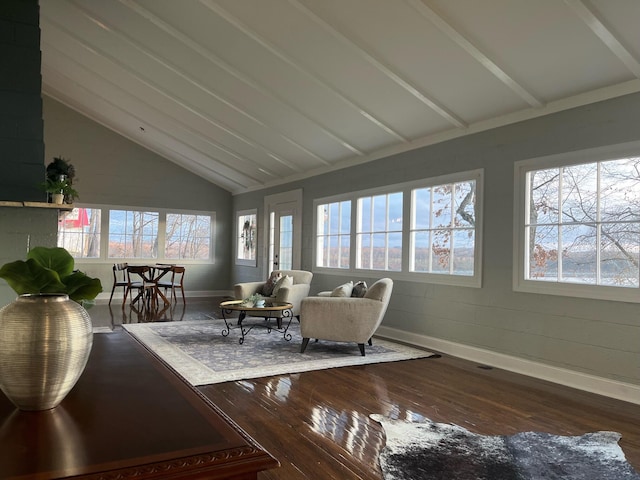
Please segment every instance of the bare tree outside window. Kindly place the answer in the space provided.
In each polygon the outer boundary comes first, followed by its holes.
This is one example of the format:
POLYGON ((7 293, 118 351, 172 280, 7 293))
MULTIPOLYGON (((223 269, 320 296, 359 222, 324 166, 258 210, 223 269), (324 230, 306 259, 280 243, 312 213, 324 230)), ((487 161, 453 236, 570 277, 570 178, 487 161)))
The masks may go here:
POLYGON ((101 210, 89 208, 74 208, 71 212, 67 212, 60 217, 58 227, 58 246, 66 249, 75 258, 99 258, 100 254, 100 242, 101 210))
POLYGON ((211 231, 211 217, 207 215, 179 214, 169 213, 166 217, 165 252, 165 258, 170 259, 208 259, 210 255, 211 231))
POLYGON ((351 270, 375 270, 402 273, 402 278, 414 278, 431 283, 480 287, 482 270, 482 207, 483 169, 429 178, 416 179, 409 182, 322 199, 315 200, 315 267, 351 270))
POLYGON ((158 222, 159 216, 158 212, 111 210, 109 214, 109 258, 158 258, 158 222))
POLYGON ((412 250, 410 271, 436 273, 473 276, 474 272, 476 215, 475 211, 476 195, 476 180, 467 181, 414 189, 412 193, 412 217, 411 240, 412 250))
POLYGON ((625 287, 638 287, 640 280, 640 157, 620 159, 532 171, 527 173, 528 201, 528 212, 525 226, 526 250, 528 255, 525 278, 531 280, 625 287))

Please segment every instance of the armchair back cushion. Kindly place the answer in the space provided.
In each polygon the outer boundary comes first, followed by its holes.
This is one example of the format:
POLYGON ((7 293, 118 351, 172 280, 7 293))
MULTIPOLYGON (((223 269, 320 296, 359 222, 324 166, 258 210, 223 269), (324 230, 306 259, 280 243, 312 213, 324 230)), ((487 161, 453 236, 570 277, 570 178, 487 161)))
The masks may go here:
MULTIPOLYGON (((293 281, 293 285, 284 285, 279 288, 275 296, 270 297, 272 301, 281 302, 288 302, 293 305, 292 314, 297 317, 300 313, 300 304, 303 298, 307 297, 309 293, 311 281, 313 277, 313 273, 308 271, 300 270, 274 270, 271 275, 280 273, 281 277, 290 276, 293 281)), ((266 281, 260 282, 251 282, 239 283, 234 286, 234 297, 239 300, 247 298, 253 294, 260 293, 266 281)))

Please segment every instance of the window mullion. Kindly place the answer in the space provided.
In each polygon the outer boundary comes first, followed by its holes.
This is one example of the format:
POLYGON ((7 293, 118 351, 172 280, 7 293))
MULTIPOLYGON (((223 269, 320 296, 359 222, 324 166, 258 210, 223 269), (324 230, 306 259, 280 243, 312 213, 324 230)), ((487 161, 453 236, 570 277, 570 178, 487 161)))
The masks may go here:
POLYGON ((389 237, 391 225, 390 226, 389 211, 389 193, 385 197, 385 229, 384 236, 385 240, 384 241, 385 245, 384 252, 385 252, 384 269, 387 270, 389 269, 389 237))
POLYGON ((368 233, 369 237, 369 257, 368 268, 372 268, 373 264, 373 235, 372 233, 374 229, 374 204, 373 197, 371 197, 370 207, 369 211, 370 223, 370 232, 368 233))
POLYGON ((433 256, 434 226, 434 219, 433 215, 434 208, 433 199, 434 195, 432 187, 428 190, 430 191, 429 198, 429 224, 428 253, 428 271, 433 273, 433 256))
MULTIPOLYGON (((339 269, 341 266, 341 253, 340 255, 341 247, 341 239, 340 239, 342 215, 342 207, 340 201, 337 204, 338 215, 337 230, 336 232, 330 232, 333 236, 334 234, 337 241, 337 257, 336 264, 339 269)), ((329 245, 331 242, 329 240, 329 245)))
POLYGON ((351 210, 351 223, 350 230, 351 238, 355 240, 353 247, 356 248, 350 248, 350 263, 355 268, 360 268, 361 248, 361 239, 358 231, 361 229, 361 219, 362 213, 360 209, 361 204, 358 199, 354 199, 355 206, 354 204, 351 210))
POLYGON ((160 210, 158 217, 158 221, 157 244, 158 245, 157 258, 159 260, 165 260, 166 244, 166 212, 160 210))
POLYGON ((450 241, 449 264, 449 274, 453 275, 454 271, 453 267, 454 263, 454 241, 455 211, 455 192, 456 184, 453 182, 451 190, 451 200, 450 198, 451 206, 450 233, 450 241))
POLYGON ((100 242, 100 257, 102 258, 109 259, 109 241, 110 233, 109 229, 110 215, 111 210, 107 208, 108 209, 101 209, 100 242))
POLYGON ((601 222, 601 169, 602 165, 601 162, 597 162, 596 187, 596 222, 595 226, 596 234, 596 242, 595 246, 596 250, 596 285, 601 285, 601 231, 602 227, 601 222))
POLYGON ((564 167, 559 167, 558 196, 558 229, 557 236, 558 234, 557 263, 557 280, 558 282, 562 281, 563 275, 563 257, 562 253, 563 247, 563 227, 564 221, 562 208, 563 186, 563 181, 564 167))

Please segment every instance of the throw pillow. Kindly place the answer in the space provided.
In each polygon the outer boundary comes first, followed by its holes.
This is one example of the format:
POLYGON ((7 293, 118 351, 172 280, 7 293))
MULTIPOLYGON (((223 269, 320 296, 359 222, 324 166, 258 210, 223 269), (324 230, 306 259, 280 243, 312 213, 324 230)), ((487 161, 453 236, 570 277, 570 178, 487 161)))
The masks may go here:
POLYGON ((353 283, 354 282, 350 281, 337 287, 332 291, 330 296, 333 297, 350 297, 353 287, 353 283))
POLYGON ((277 282, 283 275, 279 272, 272 272, 269 278, 265 283, 261 289, 261 293, 266 296, 272 296, 274 287, 277 282))
POLYGON ((292 286, 293 284, 293 277, 288 275, 285 275, 278 279, 273 289, 272 296, 277 296, 278 293, 282 287, 292 286))
POLYGON ((354 284, 351 296, 352 297, 363 298, 367 291, 367 286, 366 282, 362 281, 358 281, 358 282, 354 284))

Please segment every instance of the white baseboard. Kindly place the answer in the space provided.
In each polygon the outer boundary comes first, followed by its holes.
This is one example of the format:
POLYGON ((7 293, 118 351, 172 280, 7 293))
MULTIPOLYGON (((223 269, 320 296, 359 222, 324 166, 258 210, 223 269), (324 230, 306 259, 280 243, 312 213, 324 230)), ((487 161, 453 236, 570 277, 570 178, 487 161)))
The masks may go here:
POLYGON ((545 364, 462 344, 384 326, 380 326, 376 332, 377 336, 431 349, 457 357, 521 374, 620 400, 640 405, 640 386, 545 364))

